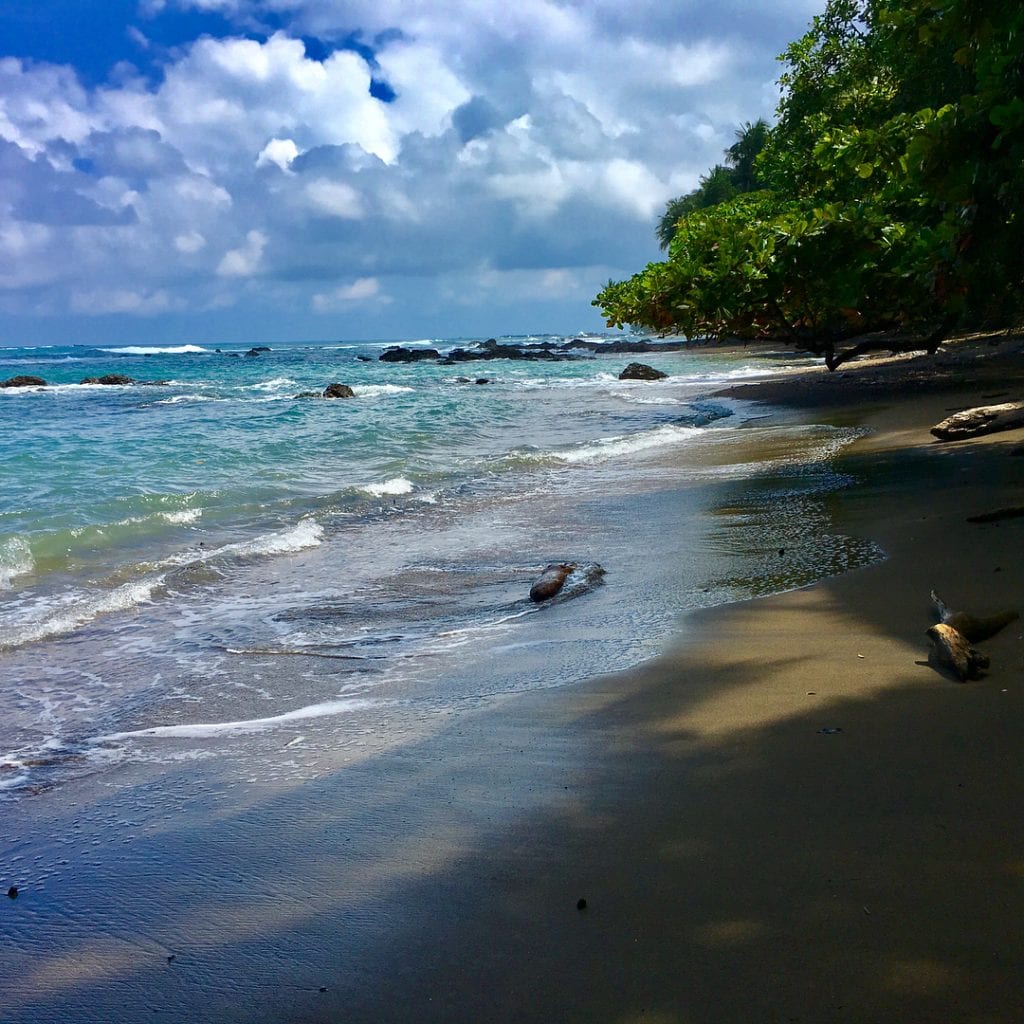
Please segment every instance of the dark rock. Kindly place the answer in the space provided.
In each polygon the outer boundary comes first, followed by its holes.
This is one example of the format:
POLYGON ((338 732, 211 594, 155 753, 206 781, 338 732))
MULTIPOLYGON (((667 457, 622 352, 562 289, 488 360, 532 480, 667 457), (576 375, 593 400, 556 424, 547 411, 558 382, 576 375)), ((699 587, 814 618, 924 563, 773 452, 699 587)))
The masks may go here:
POLYGON ((370 362, 372 361, 370 357, 362 354, 356 356, 357 361, 364 362, 370 362))
POLYGON ((668 375, 645 364, 636 362, 632 362, 619 375, 619 380, 642 380, 651 381, 665 379, 668 375))
POLYGON ((98 377, 88 377, 79 382, 82 384, 119 385, 131 385, 136 383, 135 379, 125 375, 115 374, 109 374, 98 377))
POLYGON ((491 383, 491 380, 488 378, 478 378, 473 382, 477 385, 483 385, 491 383))
POLYGON ((320 399, 324 397, 321 393, 312 391, 304 391, 292 397, 295 399, 320 399))
POLYGON ((595 562, 549 563, 530 589, 530 599, 538 603, 559 595, 566 598, 578 596, 600 583, 605 574, 604 568, 595 562))
POLYGON ((355 393, 352 388, 347 385, 339 383, 331 383, 323 390, 323 398, 351 398, 355 397, 355 393))
POLYGON ((19 890, 17 886, 12 886, 8 889, 7 894, 10 899, 16 899, 19 894, 19 890))
POLYGON ((41 377, 29 375, 19 375, 0 382, 0 388, 24 387, 37 386, 47 386, 47 382, 41 377))
POLYGON ((586 909, 588 904, 586 898, 580 898, 577 902, 576 906, 578 910, 582 911, 586 909))
POLYGON ((403 346, 397 346, 385 350, 379 357, 380 362, 410 363, 440 358, 440 351, 431 348, 419 349, 410 349, 403 346))
POLYGON ((254 346, 250 351, 257 353, 270 352, 271 348, 267 346, 254 346))
POLYGON ((459 376, 455 378, 457 383, 463 384, 467 384, 472 383, 471 378, 464 376, 459 376))

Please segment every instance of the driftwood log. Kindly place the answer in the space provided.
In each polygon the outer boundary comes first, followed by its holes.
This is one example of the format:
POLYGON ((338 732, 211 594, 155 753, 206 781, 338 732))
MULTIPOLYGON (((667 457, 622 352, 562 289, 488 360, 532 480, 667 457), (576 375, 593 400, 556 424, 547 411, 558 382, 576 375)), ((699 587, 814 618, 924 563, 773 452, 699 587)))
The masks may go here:
POLYGON ((980 677, 981 671, 989 667, 989 658, 971 646, 961 633, 950 625, 940 623, 928 628, 927 634, 931 640, 934 654, 939 663, 953 670, 961 682, 980 677))
POLYGON ((956 413, 931 428, 931 433, 940 440, 960 440, 1024 426, 1024 402, 1012 402, 996 405, 977 407, 956 413))
POLYGON ((933 590, 930 596, 935 605, 941 623, 952 627, 965 639, 970 643, 977 643, 990 638, 998 633, 1007 625, 1020 617, 1016 610, 1005 610, 989 616, 974 616, 969 613, 950 609, 933 590))

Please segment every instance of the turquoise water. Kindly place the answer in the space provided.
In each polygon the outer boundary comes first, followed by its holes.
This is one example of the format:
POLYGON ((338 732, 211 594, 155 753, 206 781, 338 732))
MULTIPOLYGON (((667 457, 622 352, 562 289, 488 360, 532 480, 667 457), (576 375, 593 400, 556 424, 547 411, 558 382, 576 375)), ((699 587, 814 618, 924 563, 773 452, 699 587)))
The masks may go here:
MULTIPOLYGON (((814 496, 841 485, 828 461, 853 435, 827 427, 800 428, 771 439, 779 452, 763 467, 731 467, 728 453, 739 431, 757 429, 749 408, 707 396, 728 382, 784 371, 792 364, 774 357, 694 351, 633 356, 582 353, 573 360, 387 364, 377 358, 389 342, 279 345, 253 356, 242 346, 0 348, 0 380, 24 373, 44 377, 48 386, 0 389, 0 670, 7 714, 0 728, 0 791, 14 797, 141 758, 212 756, 238 739, 298 728, 320 730, 321 742, 346 742, 396 711, 425 714, 522 688, 557 685, 634 663, 657 652, 684 609, 797 585, 875 556, 827 530, 807 513, 814 496), (546 608, 528 602, 529 584, 548 561, 598 562, 608 570, 602 585, 546 608), (761 475, 751 509, 740 501, 726 521, 701 515, 753 473, 761 475), (619 382, 618 372, 636 357, 670 374, 663 382, 619 382), (787 546, 789 571, 758 574, 765 549, 787 546), (349 384, 355 398, 324 400, 295 397, 334 382, 349 384), (79 383, 104 374, 127 374, 139 383, 115 386, 79 383)), ((420 342, 444 350, 483 339, 420 342)))

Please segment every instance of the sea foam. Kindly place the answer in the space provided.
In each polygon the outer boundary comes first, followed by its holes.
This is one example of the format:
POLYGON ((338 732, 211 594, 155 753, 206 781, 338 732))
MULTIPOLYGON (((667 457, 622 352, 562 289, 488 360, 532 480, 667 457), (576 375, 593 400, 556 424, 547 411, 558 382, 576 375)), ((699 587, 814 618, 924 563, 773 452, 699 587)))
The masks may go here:
POLYGON ((379 483, 363 485, 360 489, 374 497, 395 496, 411 493, 414 489, 413 483, 404 477, 395 477, 379 483))
POLYGON ((102 352, 120 355, 144 355, 177 354, 194 354, 205 353, 209 350, 199 346, 187 344, 185 345, 163 347, 159 346, 130 346, 98 349, 102 352))
POLYGON ((163 576, 128 583, 109 591, 74 591, 64 596, 59 602, 37 601, 21 619, 0 623, 0 649, 15 647, 50 637, 71 633, 103 614, 126 610, 152 600, 155 592, 163 583, 163 576))
POLYGON ((92 743, 118 742, 141 738, 178 738, 201 739, 260 732, 293 722, 354 712, 380 706, 385 702, 367 699, 348 698, 324 702, 295 709, 278 715, 261 718, 212 723, 197 723, 155 727, 132 731, 113 733, 93 738, 92 743))
POLYGON ((0 590, 9 589, 14 577, 31 573, 35 566, 31 548, 27 540, 21 537, 15 536, 0 543, 0 590))

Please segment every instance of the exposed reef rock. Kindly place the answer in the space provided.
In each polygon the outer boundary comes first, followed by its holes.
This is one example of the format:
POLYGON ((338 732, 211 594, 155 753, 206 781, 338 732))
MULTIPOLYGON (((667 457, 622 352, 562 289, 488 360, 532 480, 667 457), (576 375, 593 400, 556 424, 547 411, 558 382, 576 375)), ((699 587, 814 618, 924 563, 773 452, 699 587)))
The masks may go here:
POLYGON ((108 385, 112 386, 121 385, 132 385, 137 383, 135 379, 126 375, 114 374, 108 374, 98 377, 87 377, 80 381, 80 384, 87 385, 108 385))
POLYGON ((440 352, 434 348, 410 349, 403 346, 396 346, 385 350, 379 357, 379 361, 398 363, 411 363, 423 361, 440 359, 440 352))
POLYGON ((651 381, 665 379, 669 375, 648 365, 637 362, 631 362, 619 375, 619 380, 638 380, 651 381))
POLYGON ((0 388, 29 387, 43 387, 47 386, 47 382, 41 377, 29 375, 19 375, 0 382, 0 388))
POLYGON ((548 564, 532 586, 530 592, 530 599, 537 604, 557 596, 574 597, 599 583, 605 574, 605 570, 597 563, 562 562, 548 564))
POLYGON ((322 398, 351 398, 355 397, 355 393, 351 387, 347 385, 339 383, 330 383, 324 390, 322 394, 322 398))

